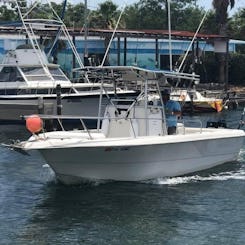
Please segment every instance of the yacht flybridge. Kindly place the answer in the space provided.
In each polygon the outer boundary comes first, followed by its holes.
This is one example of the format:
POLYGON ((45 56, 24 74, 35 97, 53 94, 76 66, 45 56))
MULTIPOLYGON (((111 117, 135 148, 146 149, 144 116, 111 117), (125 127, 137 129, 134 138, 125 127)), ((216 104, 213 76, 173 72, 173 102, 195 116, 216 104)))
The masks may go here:
MULTIPOLYGON (((125 181, 138 181, 165 177, 182 175, 210 168, 228 161, 235 161, 243 144, 245 134, 243 130, 220 128, 187 127, 184 122, 178 124, 177 135, 167 135, 166 124, 166 117, 160 91, 159 80, 165 77, 165 73, 132 67, 102 67, 103 71, 108 74, 115 73, 122 83, 136 83, 142 89, 137 98, 132 100, 118 97, 110 100, 107 105, 104 114, 98 117, 97 129, 88 129, 84 123, 84 119, 95 119, 86 117, 80 119, 85 129, 67 131, 61 126, 62 130, 48 132, 44 129, 32 130, 33 135, 26 141, 17 142, 9 146, 18 151, 23 152, 39 151, 48 164, 54 171, 58 179, 65 184, 73 184, 90 179, 125 181)), ((38 119, 56 119, 61 123, 66 116, 57 117, 44 115, 39 115, 38 119)), ((73 115, 68 118, 77 118, 73 115)), ((99 106, 101 107, 101 100, 99 106)))

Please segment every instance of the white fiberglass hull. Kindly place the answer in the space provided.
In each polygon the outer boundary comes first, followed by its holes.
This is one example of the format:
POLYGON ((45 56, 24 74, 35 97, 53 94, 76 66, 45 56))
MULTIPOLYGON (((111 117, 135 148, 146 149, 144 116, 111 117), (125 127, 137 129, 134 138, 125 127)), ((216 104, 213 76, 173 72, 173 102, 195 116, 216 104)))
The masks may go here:
POLYGON ((59 145, 51 147, 40 147, 33 144, 31 148, 37 148, 54 171, 60 181, 66 184, 73 184, 79 182, 83 179, 96 179, 126 181, 136 181, 182 175, 210 168, 228 161, 235 160, 243 143, 244 131, 232 130, 233 134, 230 131, 228 136, 224 136, 228 131, 224 129, 219 135, 214 136, 214 133, 203 133, 194 137, 186 135, 165 136, 161 136, 133 139, 134 138, 122 139, 116 139, 108 141, 104 139, 94 142, 81 143, 80 146, 74 147, 70 146, 63 147, 59 145))

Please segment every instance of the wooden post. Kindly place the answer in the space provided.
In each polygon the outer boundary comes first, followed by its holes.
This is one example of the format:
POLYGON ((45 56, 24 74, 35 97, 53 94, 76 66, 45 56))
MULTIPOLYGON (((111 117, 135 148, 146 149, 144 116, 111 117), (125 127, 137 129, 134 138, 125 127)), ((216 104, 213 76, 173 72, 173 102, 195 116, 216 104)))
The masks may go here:
POLYGON ((119 67, 120 65, 120 49, 121 51, 120 42, 120 37, 118 37, 117 44, 117 63, 119 67))
POLYGON ((128 65, 127 64, 127 39, 125 36, 124 41, 124 66, 128 65))
POLYGON ((57 115, 61 115, 62 114, 62 110, 61 95, 61 86, 59 83, 56 87, 56 91, 57 99, 56 97, 57 105, 57 115))
POLYGON ((228 85, 229 75, 229 63, 228 65, 229 61, 229 39, 227 39, 226 42, 226 48, 225 63, 225 91, 228 91, 229 87, 228 89, 229 83, 228 85))
POLYGON ((158 68, 159 68, 159 46, 158 39, 155 39, 155 67, 158 68))

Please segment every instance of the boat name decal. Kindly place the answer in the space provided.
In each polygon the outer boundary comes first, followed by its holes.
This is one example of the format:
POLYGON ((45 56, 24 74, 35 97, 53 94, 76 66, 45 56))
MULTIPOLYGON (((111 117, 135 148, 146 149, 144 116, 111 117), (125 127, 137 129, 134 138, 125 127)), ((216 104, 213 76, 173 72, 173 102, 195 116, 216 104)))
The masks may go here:
POLYGON ((130 149, 127 147, 106 147, 104 151, 108 152, 117 151, 127 151, 130 149))

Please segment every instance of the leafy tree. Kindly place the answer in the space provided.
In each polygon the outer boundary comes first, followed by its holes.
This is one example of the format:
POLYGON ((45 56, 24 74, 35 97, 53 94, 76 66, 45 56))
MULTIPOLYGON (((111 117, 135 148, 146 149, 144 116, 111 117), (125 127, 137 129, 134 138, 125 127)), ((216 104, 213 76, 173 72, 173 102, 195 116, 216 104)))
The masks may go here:
MULTIPOLYGON (((128 7, 125 12, 127 17, 125 20, 127 28, 138 29, 160 29, 164 30, 168 29, 168 2, 165 0, 143 0, 133 5, 128 7)), ((202 16, 204 13, 203 9, 198 8, 193 0, 186 0, 182 1, 176 0, 172 0, 170 4, 171 14, 171 28, 174 30, 185 30, 194 31, 197 27, 201 20, 202 16)))
POLYGON ((14 5, 12 4, 6 4, 8 5, 4 5, 0 6, 0 21, 14 21, 18 19, 18 14, 16 10, 14 5))
POLYGON ((141 25, 140 17, 139 6, 138 4, 132 4, 134 5, 127 6, 125 9, 123 17, 122 17, 124 22, 127 29, 140 29, 141 25))
POLYGON ((118 6, 114 4, 111 0, 108 0, 103 3, 99 4, 99 8, 91 13, 90 22, 90 27, 95 28, 99 28, 114 29, 116 25, 120 13, 118 10, 118 6))
MULTIPOLYGON (((94 10, 91 14, 89 25, 90 23, 90 27, 94 28, 111 29, 111 30, 115 28, 118 21, 118 19, 120 15, 120 13, 118 9, 118 6, 114 4, 111 0, 108 0, 98 6, 100 7, 95 11, 94 10)), ((111 35, 107 35, 106 37, 105 35, 105 41, 104 43, 105 47, 105 51, 109 45, 111 37, 111 35)), ((104 64, 108 65, 109 63, 109 61, 108 56, 107 56, 104 64)))
POLYGON ((216 24, 216 19, 215 12, 214 10, 210 10, 207 14, 206 19, 205 19, 202 27, 201 28, 201 32, 207 34, 211 34, 218 33, 218 25, 214 24, 215 22, 216 24))
POLYGON ((244 85, 245 77, 245 73, 240 71, 243 71, 245 66, 245 54, 231 54, 229 65, 229 74, 231 79, 230 79, 232 83, 237 85, 240 84, 244 85))
POLYGON ((84 13, 85 15, 85 6, 83 3, 75 4, 77 5, 72 5, 68 3, 67 5, 67 9, 65 15, 65 21, 64 19, 65 24, 69 27, 74 27, 79 28, 83 27, 85 18, 84 13))
POLYGON ((133 7, 127 9, 127 16, 128 18, 130 12, 134 14, 133 19, 133 21, 132 20, 129 19, 131 27, 135 29, 166 29, 166 23, 165 19, 166 15, 165 5, 163 5, 163 1, 155 0, 142 0, 134 5, 133 7), (135 21, 135 26, 133 26, 133 22, 134 21, 135 21))
POLYGON ((240 8, 236 14, 235 13, 230 23, 230 27, 232 33, 231 33, 233 38, 238 39, 244 39, 245 35, 245 8, 241 9, 240 8))
POLYGON ((196 1, 190 0, 180 1, 176 0, 172 0, 171 3, 171 25, 173 30, 178 30, 195 31, 197 28, 204 14, 204 10, 197 7, 195 4, 196 1))
POLYGON ((173 16, 178 16, 177 18, 173 18, 172 29, 174 30, 178 30, 195 31, 199 25, 204 14, 204 11, 196 7, 190 6, 184 9, 176 10, 173 11, 173 16))

